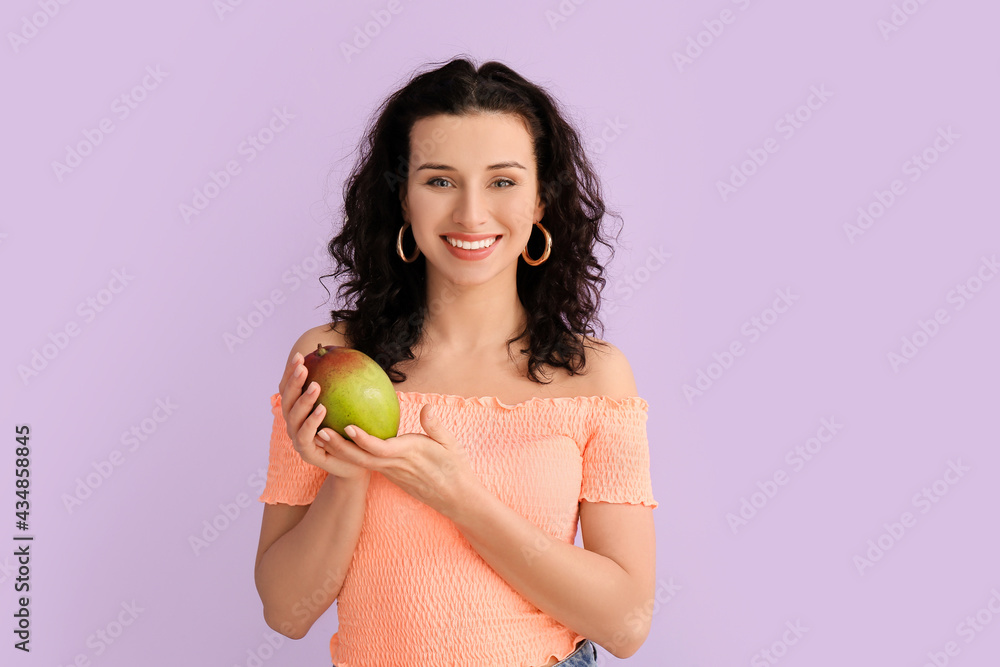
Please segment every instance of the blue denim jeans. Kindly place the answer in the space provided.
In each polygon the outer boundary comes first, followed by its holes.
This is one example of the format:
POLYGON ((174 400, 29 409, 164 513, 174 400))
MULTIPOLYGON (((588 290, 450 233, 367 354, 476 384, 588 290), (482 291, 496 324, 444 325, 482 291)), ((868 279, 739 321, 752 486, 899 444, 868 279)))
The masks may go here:
POLYGON ((596 667, 597 663, 597 654, 595 645, 589 639, 585 639, 580 643, 575 651, 561 661, 552 667, 596 667))
POLYGON ((595 645, 589 639, 585 639, 577 646, 576 650, 561 661, 552 666, 554 667, 596 667, 597 663, 597 654, 595 645))

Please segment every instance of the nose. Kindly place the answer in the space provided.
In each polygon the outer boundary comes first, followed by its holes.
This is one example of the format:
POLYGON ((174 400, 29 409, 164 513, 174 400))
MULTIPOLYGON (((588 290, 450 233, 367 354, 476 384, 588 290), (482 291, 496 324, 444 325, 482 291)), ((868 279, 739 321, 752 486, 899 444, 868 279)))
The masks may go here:
POLYGON ((467 188, 462 194, 456 206, 454 213, 454 222, 473 229, 486 223, 489 215, 487 202, 485 194, 475 188, 467 188))

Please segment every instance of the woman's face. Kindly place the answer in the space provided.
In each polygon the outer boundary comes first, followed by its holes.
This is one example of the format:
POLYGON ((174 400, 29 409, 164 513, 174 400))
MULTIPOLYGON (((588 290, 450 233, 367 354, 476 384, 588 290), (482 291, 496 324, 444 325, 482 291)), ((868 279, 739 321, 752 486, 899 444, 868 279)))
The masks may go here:
MULTIPOLYGON (((410 222, 416 243, 426 259, 428 272, 438 272, 440 276, 457 285, 481 284, 505 272, 516 273, 517 259, 527 242, 534 222, 542 218, 545 209, 539 194, 532 140, 519 116, 507 114, 476 114, 468 116, 439 115, 418 120, 411 129, 411 153, 407 183, 401 199, 404 220, 410 222), (468 250, 454 247, 453 242, 483 240, 492 246, 468 250)), ((403 249, 413 253, 407 238, 403 249)))

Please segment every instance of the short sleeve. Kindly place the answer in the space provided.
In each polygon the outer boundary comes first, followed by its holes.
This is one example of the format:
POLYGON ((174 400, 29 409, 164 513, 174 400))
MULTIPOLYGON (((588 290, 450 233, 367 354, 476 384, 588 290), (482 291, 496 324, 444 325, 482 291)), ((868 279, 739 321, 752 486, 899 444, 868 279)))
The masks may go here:
POLYGON ((302 460, 287 433, 287 426, 282 414, 280 393, 275 393, 271 398, 272 413, 274 417, 270 441, 268 466, 266 484, 262 494, 258 500, 270 504, 307 505, 313 501, 327 475, 325 471, 302 460))
POLYGON ((584 447, 581 490, 579 499, 594 502, 641 504, 654 508, 659 505, 653 497, 649 461, 649 450, 646 424, 648 417, 648 403, 640 397, 630 397, 618 400, 603 397, 594 404, 588 419, 588 437, 584 447))

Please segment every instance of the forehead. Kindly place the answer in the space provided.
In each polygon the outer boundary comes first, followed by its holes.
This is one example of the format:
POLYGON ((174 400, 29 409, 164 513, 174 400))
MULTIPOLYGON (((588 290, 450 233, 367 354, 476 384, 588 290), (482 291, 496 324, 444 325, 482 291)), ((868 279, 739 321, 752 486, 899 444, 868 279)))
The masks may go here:
POLYGON ((431 160, 443 162, 458 167, 493 163, 511 159, 528 159, 533 153, 533 142, 522 118, 513 114, 494 114, 478 113, 466 116, 438 115, 420 119, 413 124, 410 138, 412 162, 431 160))

